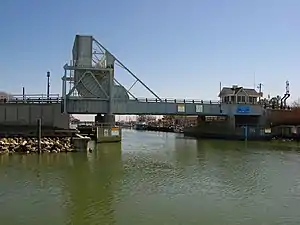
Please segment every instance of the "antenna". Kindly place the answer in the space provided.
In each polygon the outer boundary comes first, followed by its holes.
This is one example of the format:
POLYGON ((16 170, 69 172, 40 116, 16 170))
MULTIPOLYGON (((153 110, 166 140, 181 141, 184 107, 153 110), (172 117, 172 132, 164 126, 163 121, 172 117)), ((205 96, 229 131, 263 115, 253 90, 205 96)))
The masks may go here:
POLYGON ((290 94, 289 81, 287 79, 286 84, 286 93, 287 95, 290 94))
POLYGON ((261 83, 259 83, 257 87, 259 91, 259 102, 261 100, 262 94, 262 88, 263 84, 261 83))
POLYGON ((220 103, 222 102, 221 99, 222 100, 221 96, 222 86, 222 84, 220 80, 219 87, 220 99, 220 103))

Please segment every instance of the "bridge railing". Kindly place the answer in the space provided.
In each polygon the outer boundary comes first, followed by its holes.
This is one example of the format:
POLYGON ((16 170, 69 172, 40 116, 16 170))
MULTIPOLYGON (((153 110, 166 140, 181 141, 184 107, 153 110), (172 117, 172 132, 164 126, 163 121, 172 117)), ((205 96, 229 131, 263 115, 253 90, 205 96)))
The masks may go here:
MULTIPOLYGON (((0 103, 58 103, 62 102, 62 98, 57 94, 51 94, 48 96, 45 94, 30 94, 28 95, 11 95, 6 98, 4 98, 0 99, 0 103)), ((168 103, 174 103, 183 104, 187 103, 204 104, 210 104, 214 105, 222 103, 223 104, 234 104, 236 103, 226 102, 222 102, 215 100, 205 100, 183 99, 174 99, 168 98, 164 99, 144 98, 138 98, 134 99, 130 99, 131 101, 155 103, 161 103, 159 102, 168 103)), ((261 102, 257 102, 253 103, 247 103, 245 104, 262 105, 267 109, 278 109, 282 110, 282 109, 278 107, 274 107, 269 104, 268 104, 261 102)), ((82 100, 101 100, 98 98, 83 98, 81 97, 82 100)), ((286 107, 285 110, 289 110, 293 107, 286 107)), ((73 97, 72 97, 69 99, 78 99, 73 97)), ((245 103, 241 103, 239 104, 243 104, 245 103)), ((117 99, 116 102, 118 101, 117 99)))
POLYGON ((81 127, 84 126, 90 127, 91 126, 96 126, 103 127, 112 126, 112 123, 95 122, 93 122, 95 121, 80 121, 72 123, 75 124, 80 127, 81 125, 81 127))
POLYGON ((74 122, 74 124, 76 124, 78 126, 95 126, 95 122, 93 121, 77 121, 79 122, 74 122))
POLYGON ((61 102, 61 98, 60 98, 59 94, 49 94, 49 96, 45 94, 31 94, 27 95, 12 95, 7 98, 0 99, 0 102, 3 103, 57 103, 61 102))
POLYGON ((135 100, 139 102, 158 102, 175 103, 191 103, 208 104, 220 104, 220 101, 215 101, 211 100, 207 101, 201 100, 183 99, 169 99, 171 98, 165 99, 161 99, 161 102, 159 99, 147 98, 135 98, 137 99, 132 99, 130 100, 135 100))
POLYGON ((239 104, 244 105, 242 104, 253 105, 261 105, 266 107, 264 108, 271 108, 271 105, 263 103, 264 102, 253 102, 241 103, 243 102, 238 103, 230 102, 226 102, 215 100, 201 100, 183 99, 173 99, 167 98, 169 99, 164 99, 158 100, 160 99, 146 98, 137 98, 135 99, 131 99, 129 100, 134 100, 140 102, 157 102, 178 103, 190 103, 209 104, 221 104, 219 103, 226 104, 239 104))

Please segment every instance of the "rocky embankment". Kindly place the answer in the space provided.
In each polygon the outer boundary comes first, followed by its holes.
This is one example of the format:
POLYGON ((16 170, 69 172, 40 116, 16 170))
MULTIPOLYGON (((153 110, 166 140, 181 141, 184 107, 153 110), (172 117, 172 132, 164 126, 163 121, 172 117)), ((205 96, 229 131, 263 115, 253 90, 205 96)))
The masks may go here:
MULTIPOLYGON (((7 153, 39 153, 38 146, 38 142, 37 138, 28 138, 17 137, 13 138, 0 138, 0 153, 4 154, 7 153)), ((73 145, 71 143, 71 139, 69 138, 45 138, 47 137, 41 139, 41 152, 53 153, 66 152, 70 152, 74 151, 73 145)))

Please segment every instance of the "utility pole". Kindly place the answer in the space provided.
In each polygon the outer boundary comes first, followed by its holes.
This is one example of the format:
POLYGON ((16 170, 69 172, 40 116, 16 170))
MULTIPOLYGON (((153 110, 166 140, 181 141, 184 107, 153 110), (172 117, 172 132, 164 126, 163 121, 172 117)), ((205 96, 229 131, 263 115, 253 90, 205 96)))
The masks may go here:
POLYGON ((25 87, 23 87, 22 90, 23 101, 25 101, 25 87))
POLYGON ((50 73, 48 70, 47 75, 47 100, 49 100, 50 96, 50 73))

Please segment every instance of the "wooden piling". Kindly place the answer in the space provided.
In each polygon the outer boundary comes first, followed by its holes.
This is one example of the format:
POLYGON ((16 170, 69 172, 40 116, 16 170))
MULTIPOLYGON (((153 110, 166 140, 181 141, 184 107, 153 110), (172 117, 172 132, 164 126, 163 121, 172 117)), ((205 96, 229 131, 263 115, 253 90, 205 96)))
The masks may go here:
POLYGON ((41 147, 42 131, 42 121, 40 117, 37 121, 37 131, 38 147, 38 151, 40 154, 42 150, 41 147))

